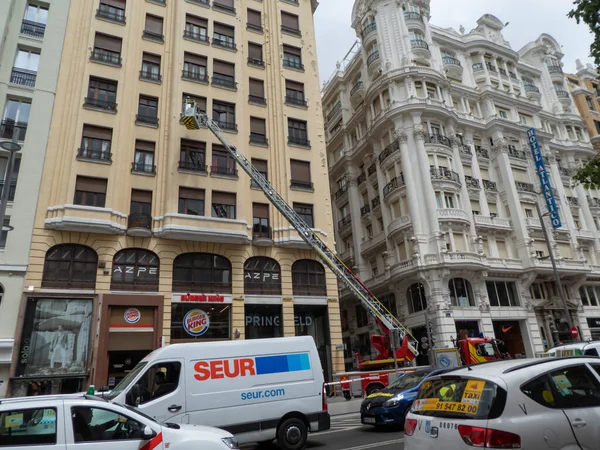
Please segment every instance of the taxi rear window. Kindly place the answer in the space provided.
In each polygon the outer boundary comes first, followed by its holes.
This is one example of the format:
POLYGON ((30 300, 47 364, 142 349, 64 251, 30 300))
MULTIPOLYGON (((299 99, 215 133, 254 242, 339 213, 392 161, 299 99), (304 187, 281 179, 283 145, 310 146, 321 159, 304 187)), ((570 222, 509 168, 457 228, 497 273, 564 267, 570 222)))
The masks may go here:
POLYGON ((423 383, 412 406, 411 412, 418 415, 437 417, 458 418, 469 420, 484 420, 498 418, 502 413, 506 400, 506 392, 493 382, 469 378, 445 377, 438 379, 428 380, 423 383))

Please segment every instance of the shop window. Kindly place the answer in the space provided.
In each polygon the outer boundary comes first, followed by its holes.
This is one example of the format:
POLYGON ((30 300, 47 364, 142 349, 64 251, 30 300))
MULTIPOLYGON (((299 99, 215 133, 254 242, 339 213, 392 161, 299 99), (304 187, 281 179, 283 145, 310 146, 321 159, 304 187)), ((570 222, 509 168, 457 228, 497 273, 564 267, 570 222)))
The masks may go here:
POLYGON ((409 313, 414 313, 425 310, 427 307, 427 302, 424 288, 422 284, 417 283, 410 286, 407 291, 407 301, 409 309, 409 313))
POLYGON ((111 290, 157 292, 159 283, 159 270, 160 262, 158 256, 154 253, 150 251, 142 249, 125 249, 118 252, 113 259, 111 286, 111 290))
POLYGON ((98 256, 95 251, 91 248, 79 245, 69 244, 53 246, 46 254, 42 282, 42 287, 47 288, 95 289, 98 256))
POLYGON ((515 282, 491 281, 487 281, 486 285, 490 303, 491 306, 500 307, 512 307, 519 306, 519 301, 515 282))
POLYGON ((188 292, 231 293, 232 278, 231 271, 231 264, 229 260, 223 256, 206 253, 187 253, 178 256, 173 263, 173 283, 172 288, 173 292, 188 292))
POLYGON ((244 265, 244 290, 245 294, 281 295, 281 271, 279 263, 273 259, 265 257, 255 257, 247 260, 244 265))
POLYGON ((283 337, 283 328, 282 305, 254 304, 245 304, 245 339, 253 339, 268 338, 283 337))
POLYGON ((57 430, 56 423, 57 412, 55 408, 37 408, 35 409, 26 409, 6 410, 0 414, 0 447, 9 447, 14 448, 18 446, 44 446, 56 445, 57 441, 57 430), (48 420, 45 425, 40 426, 28 425, 31 424, 40 423, 42 419, 49 419, 51 418, 55 420, 48 420))
POLYGON ((181 362, 161 362, 151 366, 136 383, 128 394, 127 403, 133 406, 140 404, 144 404, 167 395, 177 390, 180 380, 181 362))
POLYGON ((83 406, 71 407, 71 415, 73 423, 74 442, 76 443, 116 440, 120 441, 127 440, 141 440, 145 426, 139 422, 110 410, 99 408, 83 406))
POLYGON ((300 260, 293 263, 292 270, 293 296, 326 296, 327 292, 324 267, 319 262, 311 260, 300 260))
POLYGON ((226 340, 231 338, 231 305, 220 303, 204 303, 200 304, 188 303, 173 303, 171 311, 171 342, 179 341, 212 340, 226 340))
POLYGON ((471 284, 468 280, 461 278, 454 278, 449 281, 450 298, 453 306, 467 307, 471 306, 475 306, 475 301, 473 292, 471 284))
POLYGON ((331 365, 329 346, 330 345, 328 307, 325 305, 300 305, 296 304, 294 307, 294 312, 295 336, 312 336, 315 342, 323 370, 325 379, 329 381, 332 366, 331 365))

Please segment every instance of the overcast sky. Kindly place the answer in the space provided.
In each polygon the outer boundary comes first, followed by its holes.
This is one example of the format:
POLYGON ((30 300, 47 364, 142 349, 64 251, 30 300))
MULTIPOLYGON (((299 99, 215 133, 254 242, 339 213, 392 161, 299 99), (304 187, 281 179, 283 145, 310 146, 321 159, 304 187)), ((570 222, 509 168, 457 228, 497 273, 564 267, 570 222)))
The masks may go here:
MULTIPOLYGON (((592 62, 588 57, 592 36, 585 24, 578 25, 574 19, 570 19, 565 16, 571 8, 572 0, 431 0, 431 24, 446 28, 451 27, 458 31, 460 24, 464 26, 467 33, 477 26, 476 21, 484 14, 489 13, 494 15, 504 22, 511 22, 503 31, 505 39, 509 41, 513 49, 517 51, 529 42, 533 41, 543 33, 551 34, 563 47, 565 72, 575 72, 575 59, 581 59, 583 63, 592 62)), ((315 20, 320 76, 322 81, 329 79, 335 69, 336 61, 342 60, 356 39, 356 35, 351 26, 351 14, 354 0, 321 0, 315 15, 315 20)))

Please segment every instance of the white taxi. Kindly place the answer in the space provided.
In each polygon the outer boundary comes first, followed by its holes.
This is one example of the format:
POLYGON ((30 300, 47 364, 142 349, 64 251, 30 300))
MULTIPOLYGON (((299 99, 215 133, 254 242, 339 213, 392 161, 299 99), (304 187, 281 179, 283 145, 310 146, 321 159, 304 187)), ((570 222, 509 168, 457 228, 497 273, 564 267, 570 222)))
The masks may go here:
POLYGON ((588 357, 570 357, 501 361, 460 368, 432 378, 422 385, 405 422, 405 450, 467 450, 473 448, 501 448, 547 450, 591 450, 600 448, 600 359, 588 357))
POLYGON ((84 448, 94 450, 112 450, 116 448, 120 450, 190 450, 200 448, 204 450, 230 450, 239 448, 237 441, 230 433, 216 428, 192 425, 170 424, 162 424, 132 408, 120 406, 97 397, 77 394, 78 395, 40 396, 0 400, 0 449, 15 449, 26 448, 32 450, 71 450, 84 448))

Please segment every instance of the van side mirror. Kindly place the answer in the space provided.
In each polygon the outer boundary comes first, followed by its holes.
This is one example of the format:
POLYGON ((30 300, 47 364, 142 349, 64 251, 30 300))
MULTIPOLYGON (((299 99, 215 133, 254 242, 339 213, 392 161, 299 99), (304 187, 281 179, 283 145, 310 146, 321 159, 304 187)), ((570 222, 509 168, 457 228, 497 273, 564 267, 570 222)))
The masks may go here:
POLYGON ((153 438, 157 436, 157 433, 148 426, 146 426, 143 431, 142 435, 142 439, 147 440, 153 439, 153 438))

